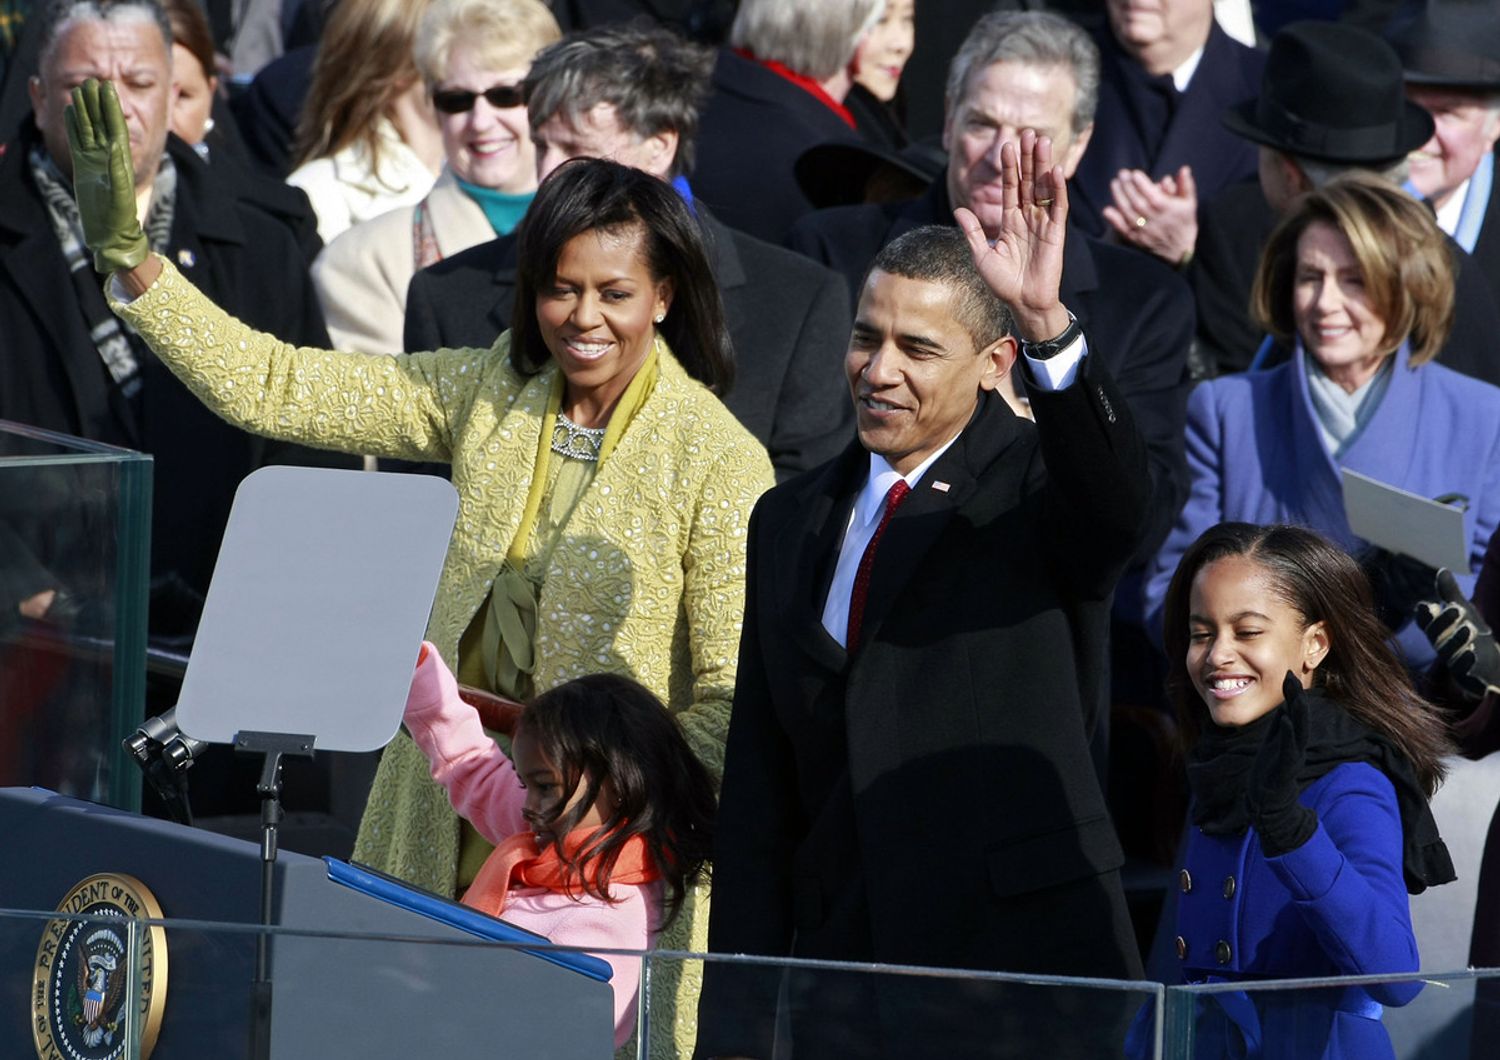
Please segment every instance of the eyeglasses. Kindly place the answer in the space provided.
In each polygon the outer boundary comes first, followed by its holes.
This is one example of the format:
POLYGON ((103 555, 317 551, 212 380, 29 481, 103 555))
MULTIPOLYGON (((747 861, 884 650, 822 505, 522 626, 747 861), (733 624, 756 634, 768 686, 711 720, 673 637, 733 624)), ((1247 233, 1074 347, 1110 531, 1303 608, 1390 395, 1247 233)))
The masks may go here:
POLYGON ((525 101, 521 84, 508 85, 500 84, 492 86, 481 93, 465 90, 453 89, 433 91, 432 98, 434 107, 439 111, 446 114, 458 114, 468 112, 473 108, 478 97, 482 95, 491 106, 500 109, 510 108, 522 105, 525 101))

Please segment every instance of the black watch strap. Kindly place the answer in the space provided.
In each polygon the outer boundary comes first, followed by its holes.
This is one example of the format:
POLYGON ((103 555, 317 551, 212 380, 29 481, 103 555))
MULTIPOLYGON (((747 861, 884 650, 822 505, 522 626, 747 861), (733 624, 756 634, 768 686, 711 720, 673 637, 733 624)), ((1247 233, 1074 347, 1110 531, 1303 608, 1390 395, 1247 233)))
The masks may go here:
POLYGON ((1061 333, 1053 338, 1035 343, 1023 340, 1021 344, 1023 355, 1038 360, 1047 360, 1073 344, 1082 334, 1082 329, 1075 316, 1069 311, 1069 324, 1061 333))

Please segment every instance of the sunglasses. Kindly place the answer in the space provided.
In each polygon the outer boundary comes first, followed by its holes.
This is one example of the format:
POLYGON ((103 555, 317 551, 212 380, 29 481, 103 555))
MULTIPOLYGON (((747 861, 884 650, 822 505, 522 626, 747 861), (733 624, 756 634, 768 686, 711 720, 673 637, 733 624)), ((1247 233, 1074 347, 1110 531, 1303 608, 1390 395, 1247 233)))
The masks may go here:
POLYGON ((446 114, 457 114, 467 112, 473 108, 478 97, 482 95, 491 106, 499 109, 512 108, 525 103, 521 84, 509 85, 500 84, 492 86, 481 93, 466 90, 452 89, 435 91, 432 95, 433 106, 439 111, 446 114))

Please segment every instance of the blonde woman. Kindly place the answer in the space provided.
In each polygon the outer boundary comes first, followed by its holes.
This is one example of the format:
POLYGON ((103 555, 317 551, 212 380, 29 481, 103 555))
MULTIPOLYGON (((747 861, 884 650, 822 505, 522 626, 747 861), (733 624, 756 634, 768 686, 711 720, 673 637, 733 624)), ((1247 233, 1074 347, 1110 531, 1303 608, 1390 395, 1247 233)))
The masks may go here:
POLYGON ((396 208, 350 229, 327 246, 312 271, 334 346, 367 353, 401 352, 407 289, 414 272, 448 256, 514 230, 536 191, 536 160, 521 89, 534 53, 561 37, 557 22, 542 0, 434 0, 419 24, 414 50, 416 66, 437 116, 445 163, 436 185, 418 204, 396 208))

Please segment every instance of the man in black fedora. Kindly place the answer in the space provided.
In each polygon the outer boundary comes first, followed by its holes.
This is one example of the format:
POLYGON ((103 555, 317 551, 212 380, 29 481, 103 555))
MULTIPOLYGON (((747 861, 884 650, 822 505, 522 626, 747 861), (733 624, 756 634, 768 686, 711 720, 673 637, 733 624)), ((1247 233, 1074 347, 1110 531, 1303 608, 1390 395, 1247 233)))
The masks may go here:
POLYGON ((1500 137, 1500 13, 1492 3, 1449 1, 1431 4, 1415 18, 1393 28, 1388 37, 1401 59, 1408 98, 1432 114, 1436 129, 1431 139, 1410 155, 1410 182, 1433 205, 1439 225, 1466 251, 1472 255, 1500 303, 1500 194, 1496 190, 1494 148, 1500 137))
MULTIPOLYGON (((1430 114, 1404 96, 1400 59, 1389 44, 1373 33, 1348 24, 1306 21, 1290 24, 1272 39, 1260 97, 1227 110, 1222 117, 1226 127, 1259 146, 1259 182, 1230 188, 1204 207, 1191 275, 1197 300, 1200 347, 1219 373, 1277 364, 1291 352, 1270 345, 1248 314, 1250 290, 1260 251, 1278 216, 1299 196, 1350 170, 1370 171, 1405 186, 1408 174, 1407 155, 1429 141, 1435 128, 1430 114)), ((1458 262, 1453 333, 1439 358, 1450 368, 1500 385, 1500 355, 1494 341, 1500 319, 1494 296, 1472 259, 1455 245, 1458 262)))

